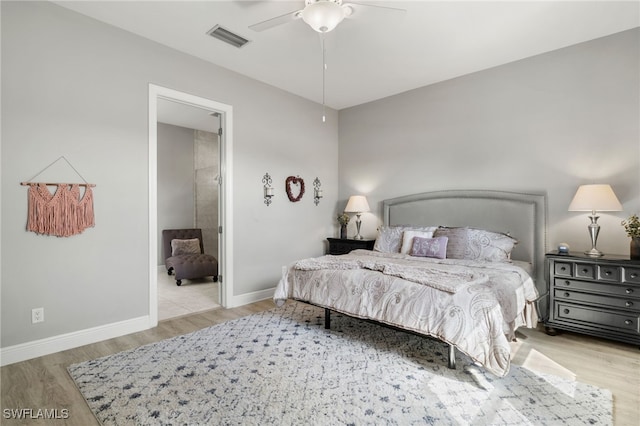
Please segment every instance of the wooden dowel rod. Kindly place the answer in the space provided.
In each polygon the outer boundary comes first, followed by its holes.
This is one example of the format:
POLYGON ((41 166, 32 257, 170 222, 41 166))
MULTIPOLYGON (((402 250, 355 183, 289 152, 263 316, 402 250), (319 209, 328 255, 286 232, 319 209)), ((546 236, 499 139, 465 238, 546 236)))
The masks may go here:
POLYGON ((63 184, 68 185, 74 185, 90 187, 95 187, 96 185, 97 184, 83 183, 74 183, 76 184, 68 183, 50 183, 30 182, 21 182, 20 184, 23 186, 34 185, 34 184, 55 185, 59 185, 63 184))

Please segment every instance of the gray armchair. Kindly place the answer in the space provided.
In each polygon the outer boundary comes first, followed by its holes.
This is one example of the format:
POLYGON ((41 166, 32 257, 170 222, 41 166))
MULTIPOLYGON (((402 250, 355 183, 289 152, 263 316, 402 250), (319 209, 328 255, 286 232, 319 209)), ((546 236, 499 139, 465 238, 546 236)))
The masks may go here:
POLYGON ((179 287, 184 279, 192 279, 212 276, 215 283, 218 278, 218 260, 213 256, 208 254, 204 254, 201 229, 169 229, 162 231, 163 247, 163 253, 168 275, 175 274, 176 283, 179 287), (192 244, 192 239, 198 239, 199 245, 198 251, 198 244, 192 244), (180 250, 180 247, 187 247, 186 253, 184 249, 180 250), (177 240, 172 246, 173 240, 177 240))

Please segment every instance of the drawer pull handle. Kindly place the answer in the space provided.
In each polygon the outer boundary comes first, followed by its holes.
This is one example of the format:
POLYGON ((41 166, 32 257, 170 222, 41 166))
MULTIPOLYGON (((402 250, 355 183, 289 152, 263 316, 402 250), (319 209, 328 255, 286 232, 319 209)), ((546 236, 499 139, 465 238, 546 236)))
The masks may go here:
POLYGON ((559 269, 562 271, 566 271, 566 267, 563 266, 559 269))
POLYGON ((565 283, 565 285, 569 286, 570 285, 570 281, 566 280, 565 283))
POLYGON ((625 291, 626 294, 631 294, 633 293, 633 289, 631 288, 627 288, 625 291))
POLYGON ((565 309, 563 310, 564 314, 569 314, 570 310, 569 309, 565 309))
POLYGON ((629 301, 628 300, 625 304, 626 307, 630 307, 633 306, 633 302, 629 301))
POLYGON ((605 273, 606 276, 610 276, 611 275, 611 271, 607 270, 605 273))
POLYGON ((634 279, 638 277, 638 274, 636 273, 631 273, 630 276, 630 278, 634 279))
POLYGON ((589 270, 587 269, 582 269, 582 273, 585 274, 589 272, 589 270))
POLYGON ((624 321, 625 325, 631 325, 632 323, 632 321, 627 319, 627 320, 624 321))
POLYGON ((569 297, 570 295, 570 293, 569 292, 565 292, 564 295, 564 297, 569 297))

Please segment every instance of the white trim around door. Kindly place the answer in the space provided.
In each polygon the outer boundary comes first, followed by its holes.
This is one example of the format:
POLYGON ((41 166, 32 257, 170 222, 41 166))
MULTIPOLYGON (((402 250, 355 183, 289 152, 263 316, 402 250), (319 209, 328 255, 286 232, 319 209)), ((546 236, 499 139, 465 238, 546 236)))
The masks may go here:
POLYGON ((149 83, 149 154, 149 179, 149 213, 149 327, 155 327, 158 322, 157 259, 158 247, 157 226, 157 99, 163 99, 221 113, 221 126, 223 130, 220 140, 220 175, 222 182, 220 189, 219 198, 222 208, 219 223, 222 228, 219 251, 220 262, 219 267, 219 273, 222 277, 221 288, 221 304, 225 307, 233 307, 233 193, 232 189, 233 143, 233 110, 231 106, 204 98, 149 83))

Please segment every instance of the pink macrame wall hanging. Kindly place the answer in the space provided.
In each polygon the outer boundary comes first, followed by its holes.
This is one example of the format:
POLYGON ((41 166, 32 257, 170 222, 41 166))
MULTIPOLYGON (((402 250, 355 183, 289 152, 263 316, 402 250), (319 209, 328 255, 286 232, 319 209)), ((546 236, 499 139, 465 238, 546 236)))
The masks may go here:
MULTIPOLYGON (((21 185, 28 185, 28 207, 27 230, 40 234, 66 237, 79 234, 87 228, 95 225, 92 188, 95 184, 83 183, 54 183, 32 182, 33 178, 28 182, 21 182, 21 185), (57 186, 56 190, 52 193, 47 186, 57 186), (84 194, 81 194, 80 187, 85 187, 84 194)), ((63 158, 75 172, 84 180, 63 155, 47 167, 63 158)), ((43 172, 41 171, 34 178, 43 172)))

